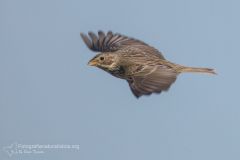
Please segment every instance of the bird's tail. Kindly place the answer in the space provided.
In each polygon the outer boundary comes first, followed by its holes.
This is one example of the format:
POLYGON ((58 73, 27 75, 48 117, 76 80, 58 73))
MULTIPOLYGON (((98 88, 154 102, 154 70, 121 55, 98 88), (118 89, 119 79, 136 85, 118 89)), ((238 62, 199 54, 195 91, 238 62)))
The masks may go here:
POLYGON ((179 70, 181 72, 179 73, 188 72, 203 73, 215 74, 217 73, 213 70, 215 69, 205 68, 191 67, 181 66, 179 70))

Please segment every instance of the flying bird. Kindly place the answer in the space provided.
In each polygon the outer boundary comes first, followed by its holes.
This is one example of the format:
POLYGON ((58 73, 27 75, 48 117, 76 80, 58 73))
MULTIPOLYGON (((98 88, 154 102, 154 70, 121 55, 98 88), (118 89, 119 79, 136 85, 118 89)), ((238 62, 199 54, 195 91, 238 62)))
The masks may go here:
POLYGON ((80 35, 84 42, 91 51, 100 52, 87 63, 91 66, 95 66, 105 71, 118 78, 123 79, 127 81, 132 92, 136 96, 134 97, 138 98, 143 95, 149 95, 153 93, 160 93, 163 91, 167 91, 174 82, 179 74, 185 72, 195 72, 215 74, 214 70, 209 68, 205 68, 189 67, 173 63, 165 59, 162 53, 156 49, 143 42, 142 41, 109 31, 106 34, 102 31, 98 31, 98 36, 92 32, 88 32, 88 36, 82 33, 80 35))

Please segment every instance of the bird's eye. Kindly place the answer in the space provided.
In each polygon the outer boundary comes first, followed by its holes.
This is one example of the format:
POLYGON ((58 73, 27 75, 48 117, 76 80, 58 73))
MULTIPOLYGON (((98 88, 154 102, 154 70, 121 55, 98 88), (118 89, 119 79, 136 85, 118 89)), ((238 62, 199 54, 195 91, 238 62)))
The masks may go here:
POLYGON ((104 59, 104 57, 100 57, 100 60, 103 61, 104 59))

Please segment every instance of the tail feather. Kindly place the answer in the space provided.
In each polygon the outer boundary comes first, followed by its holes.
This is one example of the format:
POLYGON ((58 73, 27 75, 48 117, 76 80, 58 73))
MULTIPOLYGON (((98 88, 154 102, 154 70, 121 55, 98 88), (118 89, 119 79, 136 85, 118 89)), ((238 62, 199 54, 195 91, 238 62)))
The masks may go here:
POLYGON ((191 67, 182 67, 180 70, 181 74, 183 72, 193 72, 204 73, 215 74, 217 73, 213 70, 215 69, 205 68, 191 67))

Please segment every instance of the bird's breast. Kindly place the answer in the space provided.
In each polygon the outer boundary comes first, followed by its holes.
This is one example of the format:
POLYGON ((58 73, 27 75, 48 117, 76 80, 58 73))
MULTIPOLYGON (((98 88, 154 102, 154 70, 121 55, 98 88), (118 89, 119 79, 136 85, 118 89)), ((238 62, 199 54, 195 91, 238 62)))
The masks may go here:
POLYGON ((119 66, 113 69, 108 71, 109 73, 118 78, 125 79, 125 70, 123 66, 119 66))

